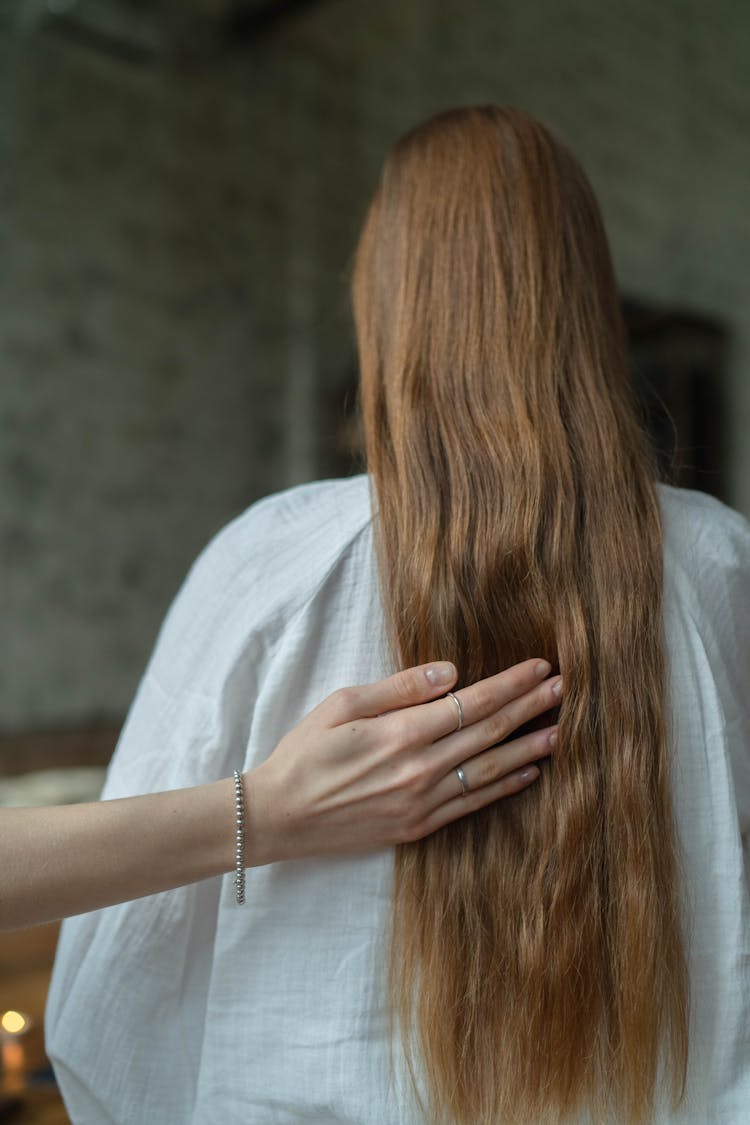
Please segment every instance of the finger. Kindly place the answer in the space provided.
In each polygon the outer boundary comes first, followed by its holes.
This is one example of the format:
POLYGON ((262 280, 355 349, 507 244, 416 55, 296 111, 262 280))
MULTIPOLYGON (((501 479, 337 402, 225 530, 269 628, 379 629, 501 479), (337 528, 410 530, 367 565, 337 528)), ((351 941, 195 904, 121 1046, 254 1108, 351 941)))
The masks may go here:
POLYGON ((519 792, 531 785, 541 775, 538 767, 530 765, 505 776, 494 783, 475 790, 471 790, 464 796, 455 797, 434 810, 421 825, 424 830, 417 838, 429 835, 445 825, 501 799, 519 792))
POLYGON ((342 689, 327 697, 316 711, 324 711, 327 717, 335 725, 348 723, 356 719, 378 716, 391 711, 426 703, 444 694, 457 679, 457 670, 451 662, 432 662, 408 668, 376 682, 342 689))
MULTIPOLYGON (((549 674, 552 666, 546 661, 536 659, 523 662, 477 682, 454 693, 460 701, 464 728, 495 714, 511 701, 527 693, 549 674)), ((434 742, 457 730, 457 709, 454 701, 446 696, 420 708, 419 725, 424 734, 424 742, 434 742)))
MULTIPOLYGON (((492 715, 462 730, 444 738, 426 749, 437 775, 446 773, 510 737, 519 727, 559 705, 562 677, 555 677, 547 680, 522 696, 512 700, 492 715)), ((506 746, 516 745, 510 742, 506 746)))
MULTIPOLYGON (((469 792, 474 792, 528 766, 534 762, 553 753, 557 735, 557 726, 551 726, 539 731, 531 732, 460 763, 469 792)), ((435 808, 462 794, 461 783, 454 766, 440 780, 434 788, 432 795, 435 808)))

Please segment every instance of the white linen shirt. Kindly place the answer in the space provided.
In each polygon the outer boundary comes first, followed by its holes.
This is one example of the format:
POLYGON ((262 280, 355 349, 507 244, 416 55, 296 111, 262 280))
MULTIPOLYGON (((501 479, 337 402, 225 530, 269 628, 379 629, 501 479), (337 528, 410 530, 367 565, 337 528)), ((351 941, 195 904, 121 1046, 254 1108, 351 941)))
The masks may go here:
MULTIPOLYGON (((47 1045, 73 1125, 288 1125, 310 1121, 341 1125, 415 1125, 422 1120, 401 1078, 391 1079, 382 965, 391 899, 392 852, 383 851, 362 857, 288 862, 247 870, 246 906, 236 906, 231 875, 77 917, 64 923, 47 1006, 47 1045)), ((369 477, 361 476, 294 487, 256 503, 219 533, 196 560, 166 618, 114 754, 103 796, 110 798, 208 782, 260 763, 311 708, 338 687, 377 680, 395 670, 388 659, 373 544, 369 477)), ((705 495, 660 486, 665 551, 665 626, 674 755, 673 800, 683 856, 682 894, 691 978, 690 1056, 687 1105, 675 1115, 660 1107, 656 1125, 747 1125, 750 1120, 750 898, 748 884, 750 796, 750 527, 742 517, 705 495)))

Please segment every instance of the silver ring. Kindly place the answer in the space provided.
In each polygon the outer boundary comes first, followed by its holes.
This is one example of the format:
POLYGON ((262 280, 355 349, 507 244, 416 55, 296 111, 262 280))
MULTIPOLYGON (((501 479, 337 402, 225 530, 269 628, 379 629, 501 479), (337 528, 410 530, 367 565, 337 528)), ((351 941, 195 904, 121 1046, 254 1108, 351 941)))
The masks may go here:
POLYGON ((457 707, 458 713, 458 726, 456 727, 456 731, 461 730, 463 725, 463 713, 461 703, 457 696, 454 693, 449 691, 446 695, 446 698, 451 698, 457 707))
POLYGON ((461 796, 464 798, 469 790, 469 788, 463 768, 459 765, 454 769, 462 787, 462 791, 461 796))

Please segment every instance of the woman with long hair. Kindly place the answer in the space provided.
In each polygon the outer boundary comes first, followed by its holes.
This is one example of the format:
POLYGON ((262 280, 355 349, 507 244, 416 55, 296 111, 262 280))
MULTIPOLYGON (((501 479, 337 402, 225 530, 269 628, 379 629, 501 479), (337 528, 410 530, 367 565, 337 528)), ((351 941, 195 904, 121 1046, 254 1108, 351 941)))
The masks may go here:
MULTIPOLYGON (((579 164, 552 131, 516 108, 488 106, 444 112, 402 137, 386 159, 357 247, 352 284, 368 474, 291 489, 254 506, 211 545, 174 605, 110 771, 109 794, 202 780, 227 766, 218 748, 242 743, 258 865, 248 870, 247 905, 238 910, 216 880, 81 918, 65 925, 49 1005, 49 1046, 73 1121, 517 1125, 686 1123, 742 1125, 750 1112, 750 902, 744 846, 750 826, 750 717, 745 696, 750 660, 750 529, 742 517, 705 496, 659 485, 629 387, 625 331, 608 244, 595 196, 579 164), (531 657, 544 658, 563 682, 554 753, 539 756, 540 779, 500 801, 479 801, 466 817, 439 812, 497 783, 497 748, 461 763, 437 742, 409 780, 430 807, 389 847, 360 856, 328 855, 324 838, 285 854, 277 825, 306 823, 294 800, 305 771, 275 769, 285 731, 339 682, 359 683, 431 661, 452 660, 463 688, 531 657), (190 753, 169 756, 174 730, 190 753)), ((519 737, 538 738, 548 716, 523 727, 519 737)), ((501 750, 513 725, 505 719, 493 732, 501 750)), ((367 740, 360 717, 338 716, 367 740)))

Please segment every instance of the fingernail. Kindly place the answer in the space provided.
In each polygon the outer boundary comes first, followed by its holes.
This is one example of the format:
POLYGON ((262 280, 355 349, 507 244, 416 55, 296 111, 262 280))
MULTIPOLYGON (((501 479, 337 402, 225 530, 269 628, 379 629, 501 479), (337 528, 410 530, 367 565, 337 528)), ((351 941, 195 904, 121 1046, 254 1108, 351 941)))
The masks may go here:
POLYGON ((548 743, 552 748, 557 744, 558 738, 558 734, 557 727, 550 732, 548 739, 548 743))
POLYGON ((541 661, 536 664, 535 669, 535 673, 540 677, 547 676, 551 669, 551 666, 549 662, 545 661, 541 661))
POLYGON ((539 776, 539 772, 538 768, 532 766, 524 769, 520 772, 520 777, 525 781, 529 781, 534 779, 539 776))
POLYGON ((454 681, 456 674, 456 667, 450 662, 442 662, 440 663, 435 663, 425 670, 425 676, 429 683, 434 686, 448 683, 454 681))
POLYGON ((552 687, 552 692, 554 696, 559 698, 561 694, 563 683, 561 677, 552 687))

